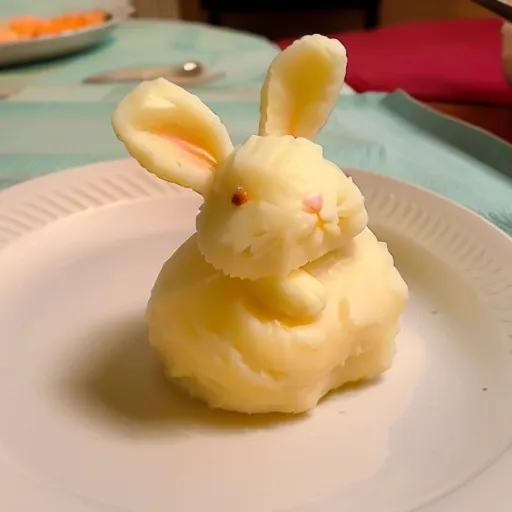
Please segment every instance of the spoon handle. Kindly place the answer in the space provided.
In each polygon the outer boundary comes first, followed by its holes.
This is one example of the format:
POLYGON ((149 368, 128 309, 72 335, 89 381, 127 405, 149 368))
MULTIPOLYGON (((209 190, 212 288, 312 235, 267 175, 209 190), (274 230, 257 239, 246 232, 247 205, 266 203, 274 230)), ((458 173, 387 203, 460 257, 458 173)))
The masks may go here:
POLYGON ((177 75, 167 68, 157 68, 131 68, 123 69, 92 75, 85 78, 83 82, 89 84, 121 83, 124 82, 135 82, 154 79, 162 77, 175 84, 185 87, 191 87, 206 84, 218 79, 226 74, 223 72, 218 72, 206 73, 195 76, 181 76, 177 75))
POLYGON ((82 82, 91 84, 96 83, 128 82, 132 81, 149 80, 164 76, 170 72, 168 67, 137 67, 135 68, 128 68, 115 70, 96 74, 86 77, 82 82))
POLYGON ((225 72, 220 72, 205 73, 201 75, 188 77, 184 76, 175 76, 171 74, 165 75, 162 77, 167 79, 168 81, 185 88, 199 86, 207 84, 219 79, 225 76, 225 72))

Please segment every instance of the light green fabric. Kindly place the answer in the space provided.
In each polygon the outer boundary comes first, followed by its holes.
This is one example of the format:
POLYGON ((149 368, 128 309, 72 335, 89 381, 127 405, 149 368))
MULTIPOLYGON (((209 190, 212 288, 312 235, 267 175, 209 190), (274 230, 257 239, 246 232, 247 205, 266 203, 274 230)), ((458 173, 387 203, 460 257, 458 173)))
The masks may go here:
MULTIPOLYGON (((257 130, 259 90, 267 66, 279 50, 273 45, 259 37, 196 24, 131 21, 126 23, 102 46, 82 55, 64 59, 56 63, 38 65, 0 72, 0 85, 16 80, 25 84, 20 94, 0 103, 0 188, 49 172, 89 163, 126 157, 126 152, 111 131, 109 117, 116 104, 134 85, 81 85, 80 80, 89 74, 119 66, 169 64, 195 58, 213 69, 227 71, 225 79, 195 91, 225 122, 236 144, 257 130)), ((331 118, 319 137, 319 142, 324 145, 326 156, 342 166, 363 168, 415 183, 445 195, 485 216, 512 234, 512 147, 480 131, 441 116, 427 109, 401 92, 391 94, 367 94, 341 97, 331 118)))

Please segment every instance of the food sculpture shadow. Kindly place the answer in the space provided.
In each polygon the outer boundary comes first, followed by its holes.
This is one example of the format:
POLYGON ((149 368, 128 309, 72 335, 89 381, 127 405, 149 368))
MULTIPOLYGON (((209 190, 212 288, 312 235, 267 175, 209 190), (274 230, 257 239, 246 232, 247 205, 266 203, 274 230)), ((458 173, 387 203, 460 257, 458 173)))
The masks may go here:
POLYGON ((197 97, 163 79, 142 83, 122 100, 113 115, 113 127, 117 135, 140 165, 164 180, 196 191, 205 198, 196 220, 196 231, 166 262, 153 289, 147 312, 150 342, 161 357, 168 377, 211 407, 250 413, 276 412, 299 413, 313 408, 326 393, 347 383, 375 378, 391 366, 400 317, 406 304, 408 290, 387 249, 367 227, 368 219, 363 196, 355 184, 334 164, 323 157, 323 149, 313 141, 331 113, 343 85, 347 61, 345 49, 339 41, 313 34, 297 41, 276 57, 270 66, 261 93, 259 132, 235 149, 221 120, 197 97))

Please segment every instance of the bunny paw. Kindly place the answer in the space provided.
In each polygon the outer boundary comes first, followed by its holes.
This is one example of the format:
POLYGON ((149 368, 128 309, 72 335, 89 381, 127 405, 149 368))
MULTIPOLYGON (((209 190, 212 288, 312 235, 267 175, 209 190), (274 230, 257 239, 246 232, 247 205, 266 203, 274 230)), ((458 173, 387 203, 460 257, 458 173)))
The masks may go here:
POLYGON ((288 276, 282 278, 272 277, 259 279, 248 283, 249 292, 261 303, 274 311, 297 320, 310 321, 320 315, 326 305, 327 297, 324 285, 314 277, 301 269, 292 271, 288 276))

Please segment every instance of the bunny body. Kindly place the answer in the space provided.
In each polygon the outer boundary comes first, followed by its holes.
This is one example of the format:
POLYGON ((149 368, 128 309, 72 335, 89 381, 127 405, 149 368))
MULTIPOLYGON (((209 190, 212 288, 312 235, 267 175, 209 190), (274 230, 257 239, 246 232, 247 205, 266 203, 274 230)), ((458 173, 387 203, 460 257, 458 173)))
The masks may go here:
POLYGON ((394 342, 406 296, 405 284, 394 267, 390 255, 369 230, 365 230, 344 246, 306 265, 303 270, 318 280, 325 289, 326 301, 321 315, 315 321, 303 321, 283 316, 265 302, 263 297, 253 295, 252 281, 228 277, 206 262, 199 251, 196 234, 184 243, 164 266, 154 288, 148 309, 149 340, 160 354, 168 376, 213 407, 251 413, 272 412, 298 413, 312 409, 327 392, 349 382, 373 378, 389 368, 394 351, 394 342))
POLYGON ((306 36, 279 55, 270 66, 262 92, 260 132, 235 149, 222 122, 196 97, 162 79, 141 84, 121 102, 113 116, 114 129, 129 151, 145 168, 164 179, 195 190, 205 198, 196 222, 197 232, 174 253, 163 268, 154 287, 147 311, 150 341, 161 357, 168 376, 211 406, 245 412, 302 412, 314 407, 324 394, 348 382, 372 378, 389 368, 394 350, 394 341, 407 297, 407 288, 386 248, 367 227, 367 214, 361 192, 337 166, 323 157, 322 148, 312 141, 327 119, 343 83, 346 63, 345 49, 339 42, 320 36, 306 36))

